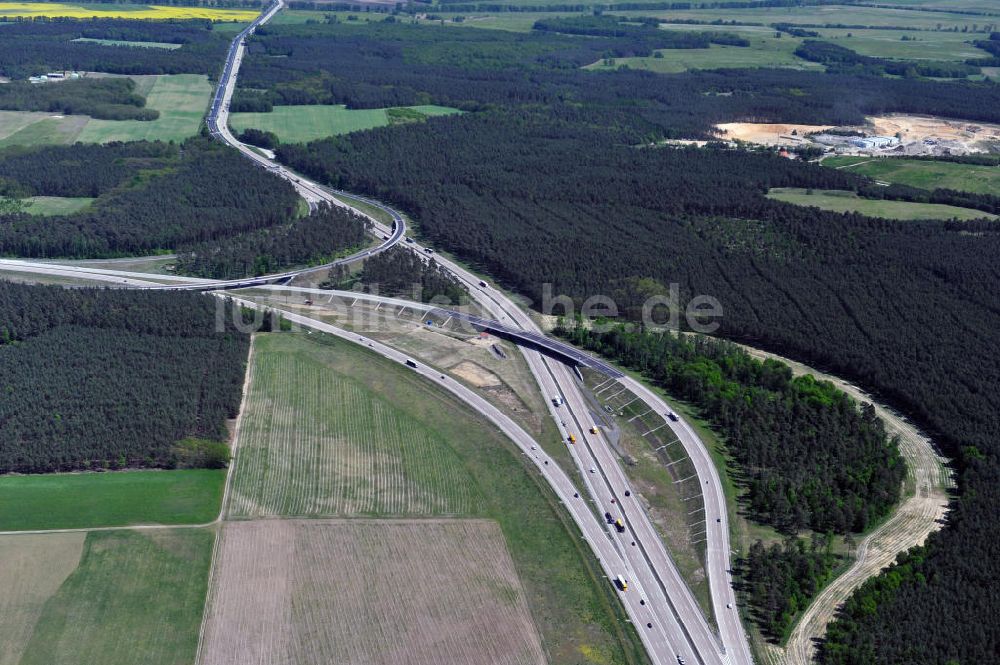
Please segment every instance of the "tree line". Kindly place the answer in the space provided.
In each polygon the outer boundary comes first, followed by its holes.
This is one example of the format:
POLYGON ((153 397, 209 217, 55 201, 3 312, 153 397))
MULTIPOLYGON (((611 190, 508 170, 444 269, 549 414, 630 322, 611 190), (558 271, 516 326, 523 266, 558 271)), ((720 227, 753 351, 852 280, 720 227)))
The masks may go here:
POLYGON ((216 279, 231 279, 279 272, 292 267, 326 263, 363 247, 366 240, 366 220, 358 214, 344 208, 323 203, 307 216, 286 223, 225 238, 181 247, 177 262, 177 270, 181 273, 216 279))
POLYGON ((607 37, 624 37, 628 36, 652 38, 659 49, 687 49, 708 48, 712 44, 747 47, 751 44, 748 40, 733 33, 715 32, 693 32, 671 31, 665 33, 659 29, 660 19, 653 17, 629 17, 606 15, 591 15, 589 16, 559 17, 537 20, 533 26, 534 30, 576 35, 607 37))
POLYGON ((343 266, 337 266, 331 269, 328 280, 321 286, 340 289, 355 288, 360 284, 370 292, 392 297, 404 297, 427 303, 432 301, 449 306, 468 303, 468 293, 458 280, 445 271, 435 262, 399 247, 394 247, 366 259, 359 274, 353 275, 343 266))
POLYGON ((969 76, 979 74, 979 67, 967 63, 943 61, 902 61, 861 55, 849 48, 828 42, 812 39, 805 39, 794 51, 795 55, 806 60, 823 64, 831 71, 846 73, 884 74, 911 78, 919 76, 941 78, 965 78, 969 76))
POLYGON ((94 118, 113 120, 129 120, 150 121, 159 118, 159 110, 145 108, 146 99, 135 92, 135 81, 129 78, 101 78, 97 79, 82 79, 40 83, 13 81, 0 86, 0 109, 15 111, 38 111, 71 115, 88 115, 94 118))

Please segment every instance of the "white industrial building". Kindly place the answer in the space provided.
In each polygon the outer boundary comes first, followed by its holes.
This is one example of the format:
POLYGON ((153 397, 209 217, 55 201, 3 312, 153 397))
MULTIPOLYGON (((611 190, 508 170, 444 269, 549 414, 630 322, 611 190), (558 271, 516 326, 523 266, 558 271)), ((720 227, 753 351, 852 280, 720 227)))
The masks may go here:
POLYGON ((870 137, 857 137, 850 139, 850 143, 856 147, 863 149, 877 149, 896 145, 899 141, 896 137, 890 136, 872 136, 870 137))

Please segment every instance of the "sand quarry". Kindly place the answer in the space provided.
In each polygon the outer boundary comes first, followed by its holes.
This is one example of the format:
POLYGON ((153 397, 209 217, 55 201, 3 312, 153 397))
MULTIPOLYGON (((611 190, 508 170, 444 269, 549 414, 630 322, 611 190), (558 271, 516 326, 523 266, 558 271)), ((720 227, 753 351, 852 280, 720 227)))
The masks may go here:
MULTIPOLYGON (((991 143, 1000 146, 1000 124, 976 123, 937 117, 900 114, 868 117, 866 125, 844 128, 859 130, 871 135, 895 136, 899 132, 904 144, 927 141, 948 141, 952 152, 987 152, 991 143)), ((805 135, 832 129, 831 125, 771 124, 763 123, 725 123, 716 126, 722 139, 738 140, 765 145, 788 145, 806 141, 805 135)))

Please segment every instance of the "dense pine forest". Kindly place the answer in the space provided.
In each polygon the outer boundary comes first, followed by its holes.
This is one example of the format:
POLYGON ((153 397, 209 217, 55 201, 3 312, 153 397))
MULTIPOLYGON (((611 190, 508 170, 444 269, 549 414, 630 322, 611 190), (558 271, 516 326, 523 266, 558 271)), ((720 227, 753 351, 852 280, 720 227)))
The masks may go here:
POLYGON ((254 165, 229 148, 198 136, 180 146, 138 143, 100 147, 78 145, 9 153, 13 165, 4 166, 6 153, 0 153, 0 185, 13 191, 29 189, 31 194, 65 196, 83 190, 99 197, 89 209, 71 215, 33 216, 22 213, 0 214, 0 254, 28 257, 64 257, 87 258, 129 255, 171 249, 187 244, 221 240, 252 231, 283 225, 296 214, 299 199, 291 184, 254 165))
POLYGON ((831 535, 865 531, 888 513, 898 499, 906 469, 895 440, 890 440, 870 404, 859 405, 828 382, 818 382, 810 375, 794 378, 788 366, 774 360, 759 361, 731 342, 669 333, 630 331, 621 326, 599 331, 576 326, 555 331, 575 344, 601 354, 638 371, 675 396, 696 405, 723 438, 734 463, 729 473, 740 490, 739 507, 749 518, 770 525, 790 536, 784 547, 753 544, 740 568, 741 588, 764 635, 779 641, 785 637, 795 618, 830 577, 835 558, 829 551, 831 535), (813 545, 808 551, 802 539, 792 537, 805 528, 813 530, 813 545), (816 534, 825 534, 826 546, 819 549, 816 534))
POLYGON ((798 613, 805 609, 814 596, 830 581, 839 558, 831 552, 832 537, 813 534, 809 544, 801 539, 788 539, 782 545, 776 544, 766 547, 758 540, 750 546, 746 559, 737 567, 742 578, 738 586, 747 596, 751 605, 753 618, 760 624, 763 634, 776 641, 786 638, 798 613))
POLYGON ((745 493, 741 501, 750 518, 766 523, 790 535, 806 528, 822 533, 860 532, 888 513, 898 498, 905 469, 895 441, 889 440, 871 405, 858 405, 828 382, 817 382, 810 376, 793 378, 790 368, 774 360, 758 361, 732 343, 701 337, 682 337, 668 333, 626 331, 620 327, 603 333, 578 327, 557 330, 573 343, 606 356, 639 371, 677 397, 695 404, 723 437, 736 465, 733 475, 745 493))
POLYGON ((331 269, 329 280, 323 285, 332 288, 346 289, 362 285, 368 292, 393 297, 406 297, 422 302, 433 302, 448 306, 468 303, 468 293, 459 281, 443 270, 436 262, 424 260, 415 253, 398 246, 364 260, 363 269, 357 274, 352 276, 343 267, 331 269))
POLYGON ((160 111, 144 108, 146 99, 135 92, 135 81, 128 78, 99 78, 71 80, 48 84, 34 84, 22 81, 10 82, 0 86, 0 109, 15 111, 40 111, 70 115, 77 114, 88 115, 95 118, 114 120, 156 120, 160 111))
POLYGON ((177 146, 165 143, 141 141, 124 143, 115 142, 106 144, 76 144, 71 146, 13 147, 0 151, 0 195, 12 197, 40 196, 81 197, 97 197, 120 185, 140 171, 160 168, 179 153, 177 146))
POLYGON ((1000 86, 854 73, 747 70, 658 75, 638 71, 588 72, 577 68, 610 54, 650 47, 621 38, 528 34, 380 24, 366 27, 314 26, 270 28, 253 45, 243 85, 266 90, 275 103, 344 103, 356 108, 431 103, 454 105, 470 113, 278 149, 282 160, 333 185, 393 201, 414 217, 426 237, 539 303, 543 283, 580 301, 596 292, 614 296, 625 316, 634 314, 647 294, 677 282, 683 301, 697 294, 713 294, 725 307, 719 333, 851 377, 913 417, 955 459, 961 493, 944 531, 931 536, 926 551, 910 564, 913 575, 882 576, 876 600, 838 626, 838 640, 865 648, 830 651, 824 657, 836 663, 992 662, 1000 650, 1000 600, 989 587, 1000 574, 1000 382, 1000 311, 997 307, 1000 226, 987 222, 895 222, 802 209, 763 198, 771 186, 860 189, 870 184, 839 172, 742 151, 655 148, 662 138, 708 138, 713 122, 742 121, 854 124, 870 113, 903 112, 996 122, 1000 119, 1000 86))
POLYGON ((182 247, 177 263, 177 269, 181 273, 216 279, 230 279, 274 273, 296 266, 322 264, 361 248, 366 243, 366 221, 364 217, 344 208, 324 204, 306 216, 281 225, 253 231, 218 241, 204 242, 196 245, 182 247))
POLYGON ((157 22, 111 19, 63 20, 56 21, 33 21, 12 23, 2 26, 4 36, 0 43, 0 74, 16 80, 57 70, 94 71, 121 74, 169 74, 190 73, 216 75, 224 59, 230 37, 214 32, 210 21, 183 21, 157 22), (180 48, 170 50, 123 46, 109 47, 96 42, 73 41, 80 38, 181 44, 180 48))
POLYGON ((183 292, 151 293, 18 285, 0 281, 0 473, 140 466, 168 466, 175 463, 174 445, 186 437, 220 440, 226 436, 225 421, 238 412, 249 341, 247 334, 236 329, 230 316, 218 317, 216 298, 183 292))
POLYGON ((898 111, 988 121, 1000 121, 1000 85, 896 78, 861 74, 827 74, 790 70, 718 70, 666 75, 641 71, 589 72, 578 68, 603 58, 650 54, 655 48, 668 48, 676 38, 667 31, 652 41, 646 37, 576 37, 545 32, 521 33, 481 30, 463 30, 378 23, 367 26, 335 25, 265 27, 252 43, 238 80, 244 95, 261 89, 272 104, 345 104, 351 108, 375 108, 435 103, 472 111, 492 107, 544 110, 545 119, 574 121, 617 131, 620 140, 632 144, 659 138, 708 138, 714 122, 775 120, 811 124, 853 124, 863 122, 864 115, 898 111))

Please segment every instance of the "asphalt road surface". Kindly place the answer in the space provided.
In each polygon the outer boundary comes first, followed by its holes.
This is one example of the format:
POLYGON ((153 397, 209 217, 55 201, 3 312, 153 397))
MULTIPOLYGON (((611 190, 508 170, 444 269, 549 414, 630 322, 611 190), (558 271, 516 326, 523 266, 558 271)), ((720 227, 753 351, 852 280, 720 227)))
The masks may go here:
MULTIPOLYGON (((526 431, 475 391, 422 363, 409 369, 443 388, 460 399, 488 419, 513 441, 535 466, 555 492, 568 511, 605 572, 609 585, 619 574, 628 581, 628 590, 618 594, 653 662, 658 665, 676 664, 680 646, 673 643, 663 625, 663 613, 651 599, 656 597, 655 589, 647 588, 642 571, 634 570, 621 544, 587 506, 586 498, 558 465, 526 431)), ((391 360, 405 364, 409 358, 406 354, 372 339, 296 313, 282 311, 282 315, 292 322, 303 327, 330 334, 362 346, 391 360)), ((236 298, 235 302, 261 310, 266 307, 252 301, 236 298)))

